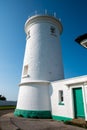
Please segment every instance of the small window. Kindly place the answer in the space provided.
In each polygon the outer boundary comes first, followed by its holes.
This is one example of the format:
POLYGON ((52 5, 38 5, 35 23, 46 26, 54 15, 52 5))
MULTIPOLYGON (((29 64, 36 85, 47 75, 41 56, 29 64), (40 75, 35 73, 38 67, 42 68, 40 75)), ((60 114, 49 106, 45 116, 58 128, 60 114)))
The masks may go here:
POLYGON ((27 39, 30 38, 30 29, 27 34, 27 39))
POLYGON ((56 31, 55 27, 51 26, 50 30, 51 32, 51 34, 55 34, 55 29, 56 31))
POLYGON ((25 65, 24 68, 23 75, 28 75, 28 65, 25 65))
POLYGON ((59 90, 59 105, 64 105, 64 98, 63 91, 61 90, 59 90))

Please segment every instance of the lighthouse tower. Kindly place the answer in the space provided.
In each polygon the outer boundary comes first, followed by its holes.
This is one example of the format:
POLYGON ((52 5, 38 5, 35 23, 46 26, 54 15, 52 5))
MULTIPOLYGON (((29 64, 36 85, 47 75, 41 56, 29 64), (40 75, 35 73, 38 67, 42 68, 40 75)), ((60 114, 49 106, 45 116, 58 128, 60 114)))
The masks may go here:
POLYGON ((64 78, 62 60, 61 54, 60 39, 60 35, 62 32, 62 27, 61 23, 58 19, 53 16, 45 15, 35 15, 27 19, 25 24, 26 42, 26 46, 24 58, 22 74, 21 79, 21 81, 19 85, 20 86, 19 91, 17 106, 14 114, 17 116, 20 116, 34 118, 50 118, 51 116, 51 104, 49 92, 50 86, 51 81, 59 80, 64 78))

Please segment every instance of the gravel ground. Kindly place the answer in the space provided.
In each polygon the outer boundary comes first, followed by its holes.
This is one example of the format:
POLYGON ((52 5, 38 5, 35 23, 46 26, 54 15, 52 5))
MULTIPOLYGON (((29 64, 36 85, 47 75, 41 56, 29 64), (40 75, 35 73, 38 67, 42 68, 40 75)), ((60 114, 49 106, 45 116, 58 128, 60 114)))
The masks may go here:
POLYGON ((0 116, 1 116, 8 113, 13 112, 14 112, 14 109, 9 109, 11 110, 0 110, 0 116))
MULTIPOLYGON (((1 130, 86 130, 83 128, 73 126, 65 125, 63 122, 59 121, 55 121, 51 119, 33 119, 18 117, 14 117, 13 113, 11 113, 11 112, 7 114, 4 112, 2 112, 0 111, 1 114, 0 115, 2 115, 2 113, 4 113, 6 114, 0 117, 0 122, 1 130)), ((6 112, 8 112, 7 110, 6 112)))

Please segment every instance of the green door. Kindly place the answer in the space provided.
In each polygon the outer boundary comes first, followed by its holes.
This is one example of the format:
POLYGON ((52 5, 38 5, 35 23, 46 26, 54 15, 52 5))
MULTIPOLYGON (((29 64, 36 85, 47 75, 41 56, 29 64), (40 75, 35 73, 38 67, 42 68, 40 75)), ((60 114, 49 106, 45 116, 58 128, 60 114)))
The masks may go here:
POLYGON ((73 89, 74 103, 75 117, 77 118, 78 117, 85 118, 84 110, 83 97, 82 92, 82 88, 75 88, 73 89))

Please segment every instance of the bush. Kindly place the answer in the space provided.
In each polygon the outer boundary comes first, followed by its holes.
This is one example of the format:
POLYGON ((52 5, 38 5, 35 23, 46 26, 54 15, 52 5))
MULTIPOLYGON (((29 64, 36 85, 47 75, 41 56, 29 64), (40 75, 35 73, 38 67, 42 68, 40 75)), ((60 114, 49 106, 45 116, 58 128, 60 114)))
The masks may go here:
POLYGON ((6 97, 5 97, 1 95, 0 96, 0 100, 5 101, 6 101, 6 97))

